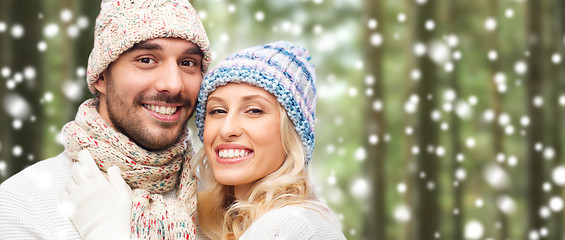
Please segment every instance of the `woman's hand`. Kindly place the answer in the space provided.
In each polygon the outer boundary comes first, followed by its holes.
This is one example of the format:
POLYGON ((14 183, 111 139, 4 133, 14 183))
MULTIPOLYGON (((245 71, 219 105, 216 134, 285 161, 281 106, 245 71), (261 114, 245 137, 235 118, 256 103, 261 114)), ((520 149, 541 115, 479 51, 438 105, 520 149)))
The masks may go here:
POLYGON ((63 196, 64 201, 68 201, 74 210, 70 215, 71 220, 81 235, 82 239, 89 240, 99 240, 108 239, 123 240, 130 239, 131 202, 131 189, 122 178, 120 169, 115 166, 110 167, 107 172, 108 178, 102 173, 87 150, 82 150, 78 155, 78 162, 74 163, 71 169, 71 179, 67 182, 63 196))

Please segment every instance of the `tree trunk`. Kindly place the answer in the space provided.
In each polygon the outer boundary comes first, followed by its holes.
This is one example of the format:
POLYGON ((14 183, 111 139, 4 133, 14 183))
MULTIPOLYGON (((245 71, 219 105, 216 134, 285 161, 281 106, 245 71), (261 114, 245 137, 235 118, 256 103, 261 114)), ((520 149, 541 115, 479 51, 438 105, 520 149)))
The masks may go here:
MULTIPOLYGON (((5 78, 0 74, 0 104, 0 164, 5 164, 5 169, 0 171, 0 183, 2 182, 14 173, 14 169, 11 158, 11 132, 12 128, 10 122, 10 116, 6 113, 4 104, 7 91, 5 81, 10 77, 5 78)), ((11 8, 12 0, 4 0, 0 2, 0 22, 4 22, 7 26, 6 32, 0 35, 0 72, 4 67, 11 69, 12 67, 12 51, 10 39, 9 28, 11 24, 11 8)))
MULTIPOLYGON (((436 94, 437 84, 436 67, 428 55, 417 57, 416 67, 421 71, 421 78, 418 84, 418 95, 420 99, 418 111, 417 130, 417 138, 419 150, 417 171, 415 176, 416 180, 416 192, 417 190, 415 214, 416 239, 436 239, 435 234, 440 232, 440 224, 439 185, 439 179, 438 175, 439 167, 439 160, 434 151, 428 151, 429 147, 434 147, 438 146, 438 123, 433 121, 431 117, 432 112, 436 107, 436 94)), ((415 31, 415 37, 419 42, 427 45, 433 38, 433 32, 426 29, 423 24, 428 20, 435 18, 435 1, 429 1, 416 7, 414 20, 416 20, 415 31)))
MULTIPOLYGON (((463 227, 464 229, 463 221, 465 212, 463 203, 464 189, 464 182, 458 180, 455 176, 455 174, 461 166, 461 164, 458 160, 458 155, 462 153, 462 148, 460 132, 460 120, 455 111, 452 111, 450 121, 450 140, 452 144, 451 159, 451 173, 453 178, 453 182, 458 184, 453 184, 453 208, 458 212, 453 214, 452 237, 449 239, 458 240, 463 240, 463 227)), ((448 4, 447 11, 447 21, 449 24, 448 29, 449 27, 450 34, 455 34, 458 29, 458 21, 459 17, 455 16, 458 11, 457 2, 447 1, 446 4, 448 4)), ((457 99, 461 97, 461 90, 459 84, 458 69, 459 71, 458 65, 456 60, 453 60, 454 69, 449 76, 448 82, 450 82, 452 90, 456 93, 457 99)))
MULTIPOLYGON (((502 106, 504 101, 502 93, 498 91, 498 86, 494 80, 495 76, 501 71, 500 63, 504 61, 502 59, 503 55, 499 53, 498 58, 489 64, 491 78, 490 79, 491 107, 494 112, 494 116, 499 117, 502 113, 502 106)), ((504 144, 504 136, 503 127, 501 126, 495 121, 492 125, 491 133, 492 139, 492 159, 496 159, 497 155, 505 153, 504 144)), ((500 223, 500 227, 497 232, 497 239, 508 239, 509 230, 508 229, 508 220, 504 212, 500 209, 496 208, 497 221, 500 223)), ((494 50, 499 51, 497 31, 493 31, 486 37, 490 50, 494 50)), ((489 4, 490 17, 492 17, 498 21, 498 1, 491 1, 489 4)), ((506 189, 495 189, 495 194, 492 199, 496 202, 496 198, 504 195, 506 189)), ((505 168, 505 164, 496 163, 502 168, 505 168)))
MULTIPOLYGON (((13 64, 12 73, 17 73, 22 75, 23 79, 20 83, 16 83, 13 93, 17 94, 25 99, 31 108, 31 115, 12 120, 22 121, 22 127, 14 129, 7 135, 13 139, 13 143, 12 147, 21 147, 21 154, 14 154, 9 158, 11 159, 14 173, 23 169, 32 163, 41 155, 42 137, 31 137, 41 132, 42 128, 41 124, 43 116, 42 111, 43 106, 39 103, 43 95, 41 88, 44 82, 42 78, 43 68, 40 60, 41 55, 37 48, 37 44, 42 38, 42 21, 39 17, 41 10, 42 2, 38 2, 33 0, 22 0, 17 3, 12 5, 11 11, 18 14, 12 14, 12 23, 21 25, 24 30, 24 35, 20 38, 13 39, 12 49, 14 49, 12 53, 13 64), (28 78, 24 71, 27 69, 35 69, 35 77, 28 78)), ((12 122, 6 123, 10 127, 12 122)))
MULTIPOLYGON (((74 56, 75 39, 70 37, 67 33, 67 28, 77 19, 78 15, 74 14, 70 22, 60 22, 60 13, 62 9, 69 9, 74 10, 78 1, 68 0, 63 0, 44 5, 44 10, 46 18, 45 22, 59 22, 60 32, 56 35, 48 40, 49 47, 43 54, 42 62, 47 70, 44 75, 46 83, 43 88, 43 91, 52 93, 54 97, 50 102, 43 104, 44 116, 44 122, 43 135, 44 143, 43 147, 44 151, 43 157, 50 157, 55 156, 61 152, 64 148, 60 144, 54 141, 55 137, 54 131, 58 132, 62 129, 62 124, 66 123, 71 115, 74 117, 77 109, 73 107, 73 102, 68 99, 63 88, 66 81, 71 82, 78 78, 76 76, 76 60, 74 56)), ((94 22, 90 22, 89 25, 92 29, 94 22)), ((84 76, 80 81, 86 82, 84 76)), ((88 42, 93 42, 91 38, 88 42)), ((88 19, 93 21, 93 18, 88 19)), ((99 10, 100 8, 94 8, 99 10)))
POLYGON ((542 97, 542 89, 543 78, 541 68, 542 58, 541 31, 542 27, 541 20, 541 1, 527 1, 527 40, 529 55, 527 62, 528 69, 525 77, 526 87, 526 104, 528 111, 528 115, 531 119, 529 127, 527 129, 527 209, 527 221, 526 236, 531 231, 536 231, 543 227, 543 220, 539 214, 539 209, 544 205, 542 187, 544 173, 543 168, 543 160, 541 151, 536 151, 534 148, 536 144, 543 143, 543 113, 541 107, 538 107, 533 104, 534 97, 542 97))
POLYGON ((366 75, 375 79, 374 83, 370 88, 373 92, 371 96, 368 96, 367 113, 365 119, 366 134, 364 140, 367 151, 366 172, 366 176, 370 179, 371 187, 371 198, 370 211, 367 211, 364 217, 364 239, 387 240, 386 205, 385 201, 386 199, 385 165, 384 163, 386 151, 386 143, 382 141, 376 144, 369 143, 369 139, 373 134, 382 140, 385 133, 385 121, 384 112, 380 110, 378 111, 373 109, 373 103, 377 101, 384 101, 383 93, 382 52, 381 46, 373 46, 370 41, 371 35, 378 32, 383 34, 382 23, 382 1, 365 0, 364 10, 365 22, 368 22, 370 18, 376 20, 379 26, 376 31, 365 27, 364 46, 365 51, 366 75))
MULTIPOLYGON (((551 96, 550 99, 552 118, 549 131, 553 133, 551 139, 551 143, 555 151, 555 155, 552 168, 563 164, 563 156, 562 145, 563 147, 562 134, 563 130, 561 126, 562 120, 562 111, 558 100, 560 96, 565 93, 563 90, 565 87, 565 60, 558 64, 549 63, 550 67, 549 73, 551 82, 550 91, 551 96)), ((549 14, 550 36, 549 48, 563 56, 564 52, 564 48, 561 41, 563 36, 565 36, 565 30, 563 25, 565 22, 565 3, 561 0, 555 0, 550 4, 549 11, 553 14, 549 14)), ((565 239, 563 233, 564 215, 563 211, 553 214, 553 226, 551 230, 549 239, 559 240, 565 239)), ((553 192, 553 196, 563 196, 563 188, 558 185, 554 185, 553 192)))

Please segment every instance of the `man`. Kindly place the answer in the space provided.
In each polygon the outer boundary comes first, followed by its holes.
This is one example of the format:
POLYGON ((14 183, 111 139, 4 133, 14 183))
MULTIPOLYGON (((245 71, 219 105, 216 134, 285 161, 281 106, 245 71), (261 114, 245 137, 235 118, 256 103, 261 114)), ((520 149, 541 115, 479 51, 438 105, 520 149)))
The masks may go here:
POLYGON ((63 129, 65 151, 59 156, 38 162, 10 178, 0 185, 0 235, 2 239, 80 239, 79 233, 68 217, 74 210, 61 202, 60 195, 70 177, 72 163, 77 160, 79 151, 86 149, 94 156, 95 163, 104 172, 114 165, 120 168, 121 175, 132 189, 132 216, 131 223, 132 237, 146 239, 193 239, 195 230, 194 215, 196 204, 196 183, 189 170, 189 159, 193 154, 186 124, 194 110, 203 74, 210 64, 209 41, 197 13, 187 0, 102 0, 100 13, 96 21, 94 45, 88 61, 87 81, 89 89, 96 97, 86 101, 80 106, 75 120, 65 125, 63 129))

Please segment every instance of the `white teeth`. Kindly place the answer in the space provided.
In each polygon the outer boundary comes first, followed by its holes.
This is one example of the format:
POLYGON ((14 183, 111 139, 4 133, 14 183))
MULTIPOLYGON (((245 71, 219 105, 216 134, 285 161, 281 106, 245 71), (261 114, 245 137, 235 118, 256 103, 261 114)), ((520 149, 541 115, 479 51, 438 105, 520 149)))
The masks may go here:
POLYGON ((222 149, 221 151, 220 149, 218 154, 220 158, 235 158, 242 157, 246 156, 250 154, 250 151, 242 149, 241 150, 235 149, 222 149))
POLYGON ((177 107, 169 107, 150 105, 144 105, 146 108, 159 114, 166 115, 170 115, 174 114, 177 110, 177 107))

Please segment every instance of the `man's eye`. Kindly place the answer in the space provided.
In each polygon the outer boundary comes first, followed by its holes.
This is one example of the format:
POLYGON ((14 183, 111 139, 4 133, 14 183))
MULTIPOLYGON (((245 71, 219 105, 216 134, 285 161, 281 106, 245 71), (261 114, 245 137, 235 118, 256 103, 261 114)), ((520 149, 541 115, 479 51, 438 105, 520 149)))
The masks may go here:
POLYGON ((150 58, 142 58, 138 60, 139 62, 148 64, 156 62, 152 59, 150 58))
POLYGON ((179 64, 182 66, 186 66, 191 67, 189 66, 194 66, 196 65, 194 61, 183 61, 179 64))

